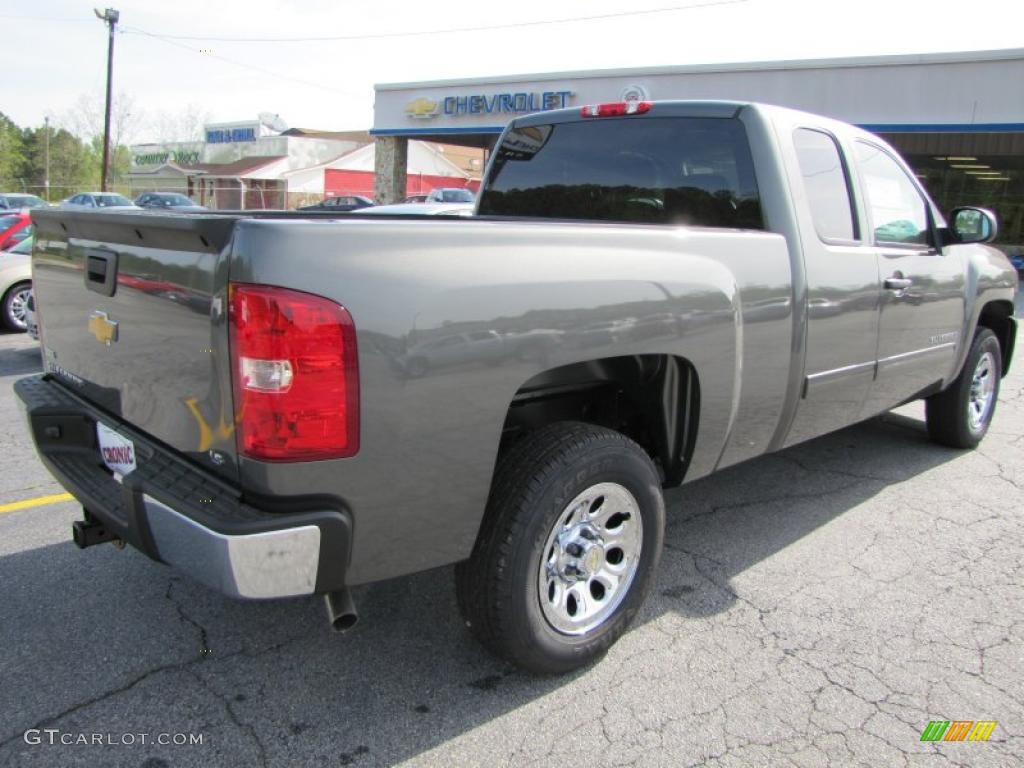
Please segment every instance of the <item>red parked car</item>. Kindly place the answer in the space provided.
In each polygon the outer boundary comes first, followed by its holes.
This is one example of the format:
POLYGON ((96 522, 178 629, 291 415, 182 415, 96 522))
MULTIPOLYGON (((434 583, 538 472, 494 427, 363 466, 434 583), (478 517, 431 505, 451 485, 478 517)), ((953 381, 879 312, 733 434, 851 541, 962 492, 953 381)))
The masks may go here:
POLYGON ((13 212, 0 214, 0 251, 9 250, 32 234, 32 228, 31 219, 29 213, 13 212))

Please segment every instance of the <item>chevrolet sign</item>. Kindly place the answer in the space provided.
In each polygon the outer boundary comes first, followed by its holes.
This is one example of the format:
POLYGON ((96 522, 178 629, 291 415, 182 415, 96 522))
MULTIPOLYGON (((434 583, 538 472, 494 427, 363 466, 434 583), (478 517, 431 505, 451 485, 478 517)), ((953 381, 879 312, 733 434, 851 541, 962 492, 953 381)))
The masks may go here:
POLYGON ((428 119, 436 116, 439 112, 439 103, 423 97, 420 97, 408 104, 405 110, 408 115, 415 119, 428 119))

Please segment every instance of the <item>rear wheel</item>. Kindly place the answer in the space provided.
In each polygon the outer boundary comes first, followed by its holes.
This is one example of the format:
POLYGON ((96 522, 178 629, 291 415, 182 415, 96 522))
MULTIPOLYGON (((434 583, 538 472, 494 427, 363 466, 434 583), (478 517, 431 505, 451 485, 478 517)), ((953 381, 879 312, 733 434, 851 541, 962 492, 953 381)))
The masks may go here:
POLYGON ((644 451, 630 439, 614 431, 581 423, 563 422, 540 429, 514 446, 498 467, 483 528, 471 558, 455 568, 459 606, 471 630, 489 649, 532 672, 563 673, 584 665, 603 654, 626 629, 642 603, 661 552, 664 528, 664 504, 657 471, 644 451))
POLYGON ((998 339, 989 328, 980 328, 976 333, 963 368, 956 379, 946 390, 926 400, 926 416, 929 435, 934 441, 955 448, 975 448, 986 434, 992 419, 998 398, 1001 370, 1001 352, 998 339))
POLYGON ((4 296, 2 302, 2 319, 5 327, 13 331, 25 331, 27 327, 26 315, 29 296, 31 292, 31 281, 25 281, 16 284, 10 288, 4 296))

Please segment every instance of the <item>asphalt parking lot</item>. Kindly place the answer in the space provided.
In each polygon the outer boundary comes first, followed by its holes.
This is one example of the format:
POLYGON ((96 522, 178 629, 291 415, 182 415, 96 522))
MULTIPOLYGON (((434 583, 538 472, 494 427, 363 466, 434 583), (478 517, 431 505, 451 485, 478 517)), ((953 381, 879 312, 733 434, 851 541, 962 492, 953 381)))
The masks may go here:
MULTIPOLYGON (((921 404, 729 470, 670 493, 667 545, 657 583, 638 622, 600 664, 566 678, 538 678, 510 669, 481 650, 463 629, 454 602, 451 568, 357 590, 362 622, 349 636, 332 635, 317 598, 256 605, 222 598, 132 551, 106 546, 77 551, 68 530, 80 509, 66 500, 0 514, 0 765, 179 766, 197 765, 452 766, 464 765, 673 766, 1022 765, 1024 759, 1024 362, 1019 359, 1004 385, 993 428, 979 450, 965 453, 934 446, 925 437, 921 404), (921 742, 930 720, 994 720, 998 723, 987 742, 921 742), (202 744, 153 744, 159 734, 199 734, 202 744), (101 734, 114 745, 80 744, 82 735, 101 734)), ((38 346, 24 335, 0 335, 0 505, 62 492, 36 459, 14 403, 12 386, 17 377, 39 371, 38 346)))

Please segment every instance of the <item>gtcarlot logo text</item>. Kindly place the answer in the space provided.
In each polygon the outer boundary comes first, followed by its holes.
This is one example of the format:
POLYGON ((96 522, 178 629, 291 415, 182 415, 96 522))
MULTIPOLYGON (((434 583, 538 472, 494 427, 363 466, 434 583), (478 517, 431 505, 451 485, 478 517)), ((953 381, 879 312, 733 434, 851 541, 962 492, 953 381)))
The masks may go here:
POLYGON ((24 733, 23 738, 26 744, 33 745, 95 746, 129 746, 142 745, 179 746, 200 745, 204 744, 204 734, 184 733, 85 733, 63 732, 58 729, 29 729, 24 733))

